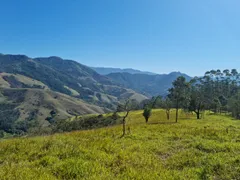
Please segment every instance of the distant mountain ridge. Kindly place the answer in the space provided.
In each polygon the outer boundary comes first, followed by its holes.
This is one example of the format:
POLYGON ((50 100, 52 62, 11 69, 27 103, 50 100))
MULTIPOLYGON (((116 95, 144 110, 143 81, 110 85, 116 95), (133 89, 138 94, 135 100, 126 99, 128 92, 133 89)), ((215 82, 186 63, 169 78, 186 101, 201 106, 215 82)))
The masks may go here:
POLYGON ((146 71, 142 71, 130 68, 123 69, 119 68, 91 67, 94 70, 98 73, 105 76, 109 77, 112 81, 123 87, 132 89, 136 91, 149 97, 154 96, 160 95, 164 96, 168 93, 168 89, 171 87, 172 83, 176 78, 180 76, 185 76, 186 80, 190 80, 192 78, 186 74, 179 72, 172 72, 168 74, 159 74, 146 71))
POLYGON ((178 77, 181 76, 185 77, 188 82, 191 78, 191 77, 183 73, 179 72, 171 72, 173 73, 165 74, 150 75, 144 74, 140 74, 120 73, 111 73, 106 76, 123 86, 134 90, 149 97, 154 96, 160 95, 164 96, 168 93, 168 89, 172 86, 172 82, 178 77))
MULTIPOLYGON (((14 106, 17 113, 14 120, 19 119, 43 119, 48 118, 50 112, 53 111, 56 113, 55 119, 63 119, 67 117, 79 114, 100 113, 114 111, 120 100, 127 99, 134 99, 140 102, 143 100, 147 99, 147 97, 130 89, 123 87, 107 77, 99 74, 90 68, 75 61, 63 59, 55 56, 43 58, 31 58, 25 55, 8 55, 0 54, 0 105, 4 107, 9 105, 14 106), (11 99, 17 98, 14 96, 20 96, 17 99, 17 103, 11 99), (46 97, 43 99, 40 97, 46 97)), ((0 115, 6 111, 0 108, 0 115)), ((8 114, 13 114, 12 110, 10 107, 8 114)), ((9 117, 2 114, 2 118, 9 117)))
POLYGON ((57 120, 63 119, 77 115, 94 113, 101 114, 105 112, 114 111, 120 102, 127 99, 134 99, 139 103, 153 96, 166 94, 172 83, 177 77, 183 75, 188 80, 190 77, 179 72, 175 72, 168 74, 160 75, 131 69, 127 69, 128 72, 123 72, 111 73, 107 75, 101 75, 91 68, 72 60, 65 60, 59 57, 53 56, 49 57, 31 58, 25 55, 8 55, 0 54, 0 128, 2 123, 8 126, 17 125, 20 120, 23 123, 31 123, 32 120, 36 120, 44 126, 50 124, 52 119, 57 120))
POLYGON ((98 73, 102 75, 107 75, 111 73, 123 73, 138 74, 156 75, 156 73, 154 73, 146 71, 142 71, 130 68, 125 68, 123 69, 119 68, 115 68, 99 67, 90 67, 98 73))
POLYGON ((161 75, 130 69, 124 70, 125 72, 111 73, 107 75, 101 75, 91 68, 72 60, 65 60, 59 57, 53 56, 49 57, 31 58, 25 55, 8 55, 0 54, 0 131, 3 130, 8 133, 15 134, 19 134, 31 131, 36 132, 47 131, 51 131, 54 124, 62 120, 75 118, 79 115, 90 114, 101 114, 115 110, 119 103, 128 99, 133 99, 141 104, 152 96, 166 94, 168 89, 176 78, 181 75, 185 76, 188 80, 189 76, 178 72, 174 72, 167 75, 161 75))

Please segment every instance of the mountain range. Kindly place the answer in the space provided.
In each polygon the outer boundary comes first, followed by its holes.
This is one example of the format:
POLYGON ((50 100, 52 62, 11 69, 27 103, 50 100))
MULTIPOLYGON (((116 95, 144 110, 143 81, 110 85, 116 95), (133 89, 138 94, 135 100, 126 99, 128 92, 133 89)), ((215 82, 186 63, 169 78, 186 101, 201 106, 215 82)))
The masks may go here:
POLYGON ((168 74, 158 74, 129 68, 125 69, 116 68, 94 67, 90 67, 98 73, 102 75, 104 75, 108 77, 121 86, 132 89, 136 91, 149 97, 154 96, 160 95, 164 96, 166 95, 168 90, 171 86, 173 81, 178 77, 180 76, 184 76, 188 82, 192 78, 186 74, 179 72, 172 72, 168 74))
POLYGON ((124 87, 132 89, 138 92, 147 96, 148 97, 161 95, 162 96, 166 96, 168 92, 168 90, 171 86, 173 81, 178 77, 181 76, 185 77, 188 82, 191 78, 191 77, 187 75, 180 72, 171 72, 173 73, 165 74, 158 74, 154 75, 140 74, 120 73, 111 73, 106 76, 108 77, 124 87))
POLYGON ((91 67, 93 70, 102 75, 107 75, 111 73, 123 73, 138 74, 154 75, 156 75, 156 73, 154 73, 146 71, 142 71, 130 68, 123 69, 119 68, 115 68, 99 67, 91 67))
POLYGON ((135 70, 129 70, 133 73, 125 72, 117 72, 104 75, 97 70, 97 72, 91 68, 72 60, 66 60, 55 56, 49 57, 31 58, 25 55, 8 55, 0 54, 0 129, 2 121, 10 125, 17 121, 32 120, 36 120, 43 125, 48 125, 48 120, 53 118, 56 120, 83 114, 101 114, 105 112, 109 112, 115 110, 119 102, 128 99, 134 99, 139 102, 156 95, 163 95, 167 93, 167 89, 171 87, 171 83, 179 76, 182 75, 189 79, 190 77, 184 74, 178 72, 174 72, 167 75, 161 75, 148 73, 135 70))

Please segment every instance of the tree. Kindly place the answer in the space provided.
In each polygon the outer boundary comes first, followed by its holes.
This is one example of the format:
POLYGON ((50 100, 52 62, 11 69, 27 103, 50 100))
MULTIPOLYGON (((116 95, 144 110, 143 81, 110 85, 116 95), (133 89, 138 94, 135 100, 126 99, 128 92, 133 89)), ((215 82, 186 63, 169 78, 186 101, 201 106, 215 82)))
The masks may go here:
POLYGON ((148 123, 148 121, 151 115, 152 111, 151 107, 147 106, 144 108, 143 115, 145 119, 146 123, 148 123))
POLYGON ((172 106, 172 102, 167 96, 162 102, 162 106, 165 110, 167 118, 168 121, 170 118, 170 112, 173 105, 172 106))
POLYGON ((161 107, 162 103, 162 96, 158 95, 160 96, 154 97, 153 96, 150 102, 151 108, 153 109, 159 107, 161 107))
POLYGON ((224 110, 226 114, 229 110, 231 112, 233 117, 240 119, 240 75, 236 69, 229 70, 225 69, 224 71, 218 70, 213 70, 206 72, 203 77, 196 77, 189 82, 191 83, 187 83, 183 77, 179 77, 173 83, 173 88, 169 89, 169 93, 168 97, 170 98, 173 103, 173 105, 176 109, 176 123, 178 118, 178 109, 182 108, 186 110, 195 112, 197 116, 197 119, 200 119, 200 115, 203 110, 210 110, 216 113, 221 112, 224 110))
POLYGON ((188 108, 188 111, 192 111, 196 113, 197 117, 197 119, 200 119, 200 114, 203 109, 204 105, 205 98, 204 93, 203 83, 202 78, 198 78, 196 77, 190 81, 190 100, 188 108))
POLYGON ((188 93, 189 89, 189 85, 186 81, 185 77, 181 76, 180 75, 173 83, 173 87, 169 89, 170 95, 169 93, 169 97, 174 104, 176 109, 176 122, 178 122, 178 112, 179 108, 180 108, 187 105, 189 102, 189 98, 188 93))
POLYGON ((123 131, 122 136, 122 137, 125 136, 126 132, 126 120, 129 115, 130 111, 138 109, 139 104, 138 104, 136 100, 129 99, 124 102, 118 105, 117 110, 117 112, 125 112, 125 115, 123 116, 122 123, 122 128, 123 126, 122 133, 123 131))
POLYGON ((238 93, 229 99, 228 105, 230 109, 231 113, 232 111, 232 116, 237 119, 240 119, 240 91, 238 91, 238 93))

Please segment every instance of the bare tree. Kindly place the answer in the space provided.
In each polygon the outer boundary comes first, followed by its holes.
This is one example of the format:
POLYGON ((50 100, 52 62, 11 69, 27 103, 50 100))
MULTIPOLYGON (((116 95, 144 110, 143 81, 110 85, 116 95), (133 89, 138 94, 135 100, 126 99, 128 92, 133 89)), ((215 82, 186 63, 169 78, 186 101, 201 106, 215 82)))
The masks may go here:
POLYGON ((138 108, 138 104, 135 100, 131 100, 129 99, 127 100, 123 103, 119 104, 117 108, 117 112, 123 112, 126 114, 123 116, 122 123, 122 128, 123 126, 122 133, 122 137, 125 136, 126 132, 126 120, 129 115, 130 111, 134 110, 138 108))

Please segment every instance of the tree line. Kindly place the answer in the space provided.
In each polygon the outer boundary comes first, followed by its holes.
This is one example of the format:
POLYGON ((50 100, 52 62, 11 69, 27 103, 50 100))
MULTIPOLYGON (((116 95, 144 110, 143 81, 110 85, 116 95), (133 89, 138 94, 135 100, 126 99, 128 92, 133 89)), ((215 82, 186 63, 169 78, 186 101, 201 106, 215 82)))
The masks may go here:
MULTIPOLYGON (((168 94, 164 97, 160 96, 154 97, 143 105, 144 110, 143 115, 147 123, 150 117, 153 108, 161 108, 165 109, 167 119, 170 119, 170 115, 171 109, 176 109, 176 117, 175 121, 178 122, 178 113, 180 108, 186 111, 195 113, 197 119, 201 119, 201 115, 204 111, 208 110, 214 113, 222 113, 231 114, 233 118, 240 119, 240 73, 235 69, 229 70, 227 69, 222 71, 220 70, 215 70, 207 71, 203 76, 199 77, 193 77, 188 83, 183 76, 178 77, 172 84, 172 87, 168 90, 168 94)), ((129 114, 129 111, 136 109, 136 104, 132 107, 130 106, 129 99, 126 104, 121 106, 123 111, 124 110, 128 111, 127 112, 125 117, 124 115, 123 126, 124 127, 126 123, 126 118, 129 114)), ((125 134, 125 131, 122 133, 125 134)))
POLYGON ((232 116, 237 119, 240 119, 240 73, 235 69, 229 70, 227 69, 223 71, 219 70, 214 70, 208 71, 201 77, 195 77, 188 82, 187 82, 185 78, 181 76, 176 79, 173 83, 173 87, 169 89, 169 93, 166 98, 160 98, 160 105, 163 108, 167 108, 167 111, 169 111, 169 107, 176 109, 176 123, 178 119, 178 110, 183 109, 190 112, 195 112, 197 119, 201 118, 200 114, 206 110, 211 111, 215 113, 231 113, 232 116))

